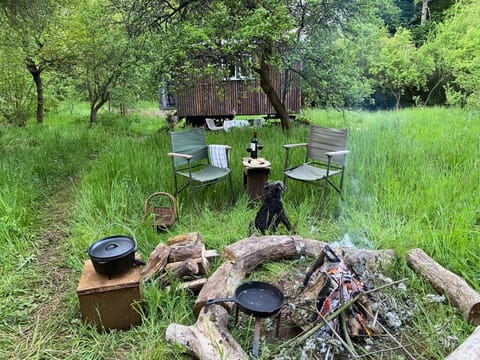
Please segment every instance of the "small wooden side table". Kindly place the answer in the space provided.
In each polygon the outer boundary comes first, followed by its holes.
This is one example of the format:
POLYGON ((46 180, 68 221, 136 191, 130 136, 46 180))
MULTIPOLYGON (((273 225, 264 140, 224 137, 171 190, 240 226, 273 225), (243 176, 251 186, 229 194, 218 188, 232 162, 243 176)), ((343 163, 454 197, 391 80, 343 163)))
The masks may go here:
MULTIPOLYGON (((141 276, 141 270, 139 266, 134 266, 125 273, 111 277, 96 272, 91 261, 86 259, 77 290, 82 318, 85 323, 96 325, 98 330, 108 330, 113 329, 126 330, 141 323, 141 317, 136 307, 140 306, 141 298, 140 282, 141 276)), ((139 254, 136 254, 136 258, 139 259, 139 254)))
POLYGON ((243 167, 244 181, 244 186, 246 189, 249 196, 252 201, 260 201, 263 199, 264 191, 264 186, 268 179, 271 169, 271 164, 267 159, 261 158, 253 159, 249 157, 244 157, 242 160, 243 167))

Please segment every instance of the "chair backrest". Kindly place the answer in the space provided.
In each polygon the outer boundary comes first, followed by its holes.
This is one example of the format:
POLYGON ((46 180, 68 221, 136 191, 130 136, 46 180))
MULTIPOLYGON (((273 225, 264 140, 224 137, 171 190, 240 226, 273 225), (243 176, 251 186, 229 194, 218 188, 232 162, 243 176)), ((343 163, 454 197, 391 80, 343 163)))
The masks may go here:
MULTIPOLYGON (((347 129, 342 129, 326 128, 312 125, 310 128, 310 132, 306 157, 308 159, 312 159, 324 162, 328 161, 328 158, 325 153, 335 151, 346 150, 347 133, 347 129)), ((332 162, 343 166, 345 161, 345 155, 332 156, 332 162)))
MULTIPOLYGON (((187 130, 172 132, 169 133, 170 137, 171 147, 172 152, 190 155, 192 156, 191 161, 208 160, 208 148, 205 137, 205 132, 203 128, 195 128, 187 130)), ((174 161, 175 166, 186 164, 187 160, 175 156, 174 161)))
POLYGON ((220 130, 224 128, 216 125, 214 119, 210 118, 206 118, 205 120, 208 128, 211 130, 220 130))

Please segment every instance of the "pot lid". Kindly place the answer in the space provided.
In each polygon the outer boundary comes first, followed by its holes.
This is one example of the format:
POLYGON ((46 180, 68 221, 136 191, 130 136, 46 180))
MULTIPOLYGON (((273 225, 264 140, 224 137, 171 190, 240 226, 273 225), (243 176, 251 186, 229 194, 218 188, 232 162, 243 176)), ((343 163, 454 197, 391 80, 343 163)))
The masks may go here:
POLYGON ((100 260, 110 260, 127 255, 137 250, 135 241, 131 238, 127 236, 121 235, 116 235, 101 239, 93 243, 89 246, 88 253, 91 257, 100 260))

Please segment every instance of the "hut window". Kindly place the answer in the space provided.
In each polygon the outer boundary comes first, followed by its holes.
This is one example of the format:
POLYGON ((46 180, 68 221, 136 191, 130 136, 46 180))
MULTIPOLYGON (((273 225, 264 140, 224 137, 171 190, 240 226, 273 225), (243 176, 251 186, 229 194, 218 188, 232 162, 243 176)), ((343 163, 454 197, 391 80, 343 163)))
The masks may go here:
POLYGON ((229 79, 232 80, 238 80, 253 79, 251 72, 248 68, 241 65, 236 64, 234 65, 230 65, 228 66, 229 72, 229 79))

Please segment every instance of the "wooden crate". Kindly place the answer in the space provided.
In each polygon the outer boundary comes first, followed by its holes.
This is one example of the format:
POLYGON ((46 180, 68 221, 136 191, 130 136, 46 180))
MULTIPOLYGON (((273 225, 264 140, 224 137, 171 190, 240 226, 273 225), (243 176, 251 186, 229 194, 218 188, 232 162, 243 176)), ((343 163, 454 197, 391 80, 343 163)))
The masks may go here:
POLYGON ((138 266, 134 266, 127 272, 123 274, 110 277, 96 272, 91 261, 86 260, 84 266, 77 290, 82 318, 85 323, 96 325, 99 330, 105 329, 106 330, 115 329, 126 330, 141 323, 141 317, 137 309, 140 304, 141 299, 140 286, 141 268, 138 266))

